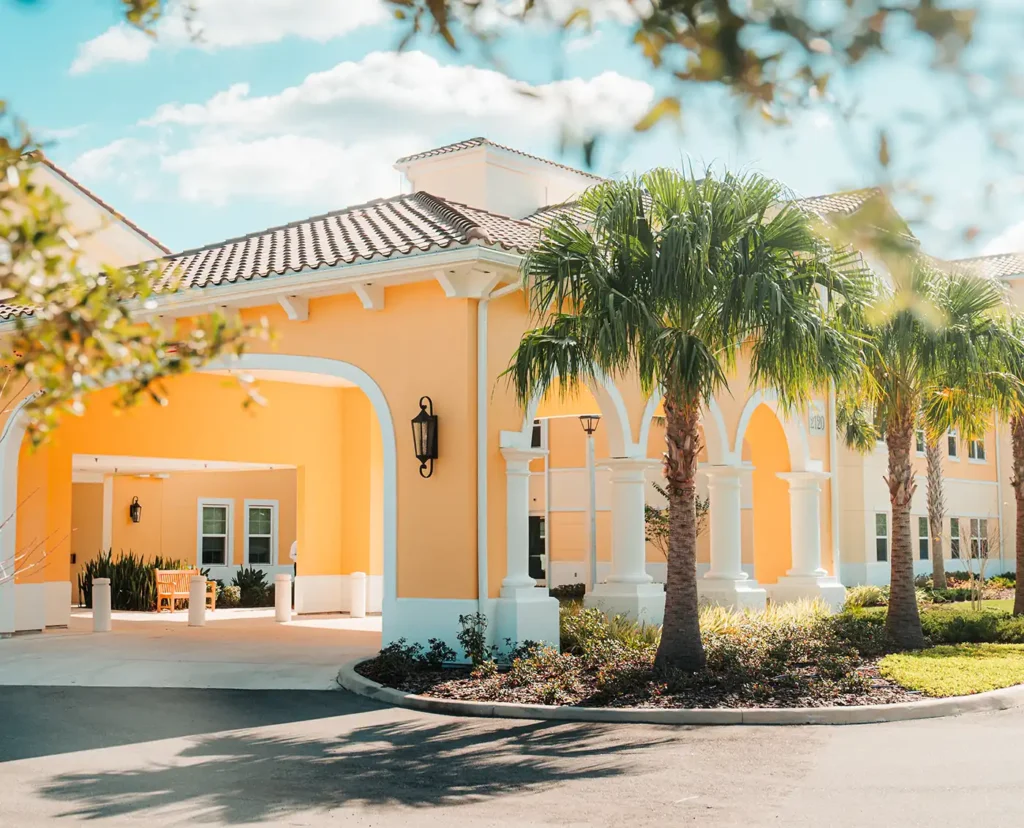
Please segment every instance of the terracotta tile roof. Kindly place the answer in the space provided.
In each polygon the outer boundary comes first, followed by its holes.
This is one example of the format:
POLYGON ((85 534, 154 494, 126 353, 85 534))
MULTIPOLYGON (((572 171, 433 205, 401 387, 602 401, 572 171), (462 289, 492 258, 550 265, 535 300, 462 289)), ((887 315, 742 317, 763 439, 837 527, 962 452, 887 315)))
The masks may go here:
POLYGON ((159 263, 158 288, 165 288, 177 277, 180 289, 203 287, 360 262, 477 243, 486 246, 525 252, 537 237, 537 230, 528 223, 445 200, 422 191, 355 206, 170 256, 159 263))
POLYGON ((170 253, 171 250, 154 237, 149 234, 90 190, 64 170, 52 162, 41 151, 36 151, 32 155, 48 168, 105 210, 117 218, 141 236, 165 253, 170 253))
POLYGON ((1007 278, 1024 276, 1024 253, 1008 253, 953 260, 946 262, 949 266, 964 268, 984 276, 999 278, 1007 278))
POLYGON ((420 160, 455 153, 483 146, 487 146, 514 154, 559 168, 596 180, 603 180, 600 176, 547 159, 496 143, 484 137, 476 137, 425 151, 398 159, 395 163, 396 167, 420 160))
POLYGON ((856 190, 807 198, 795 199, 792 204, 821 216, 840 215, 849 215, 854 213, 874 198, 884 197, 883 191, 879 188, 867 188, 856 190))

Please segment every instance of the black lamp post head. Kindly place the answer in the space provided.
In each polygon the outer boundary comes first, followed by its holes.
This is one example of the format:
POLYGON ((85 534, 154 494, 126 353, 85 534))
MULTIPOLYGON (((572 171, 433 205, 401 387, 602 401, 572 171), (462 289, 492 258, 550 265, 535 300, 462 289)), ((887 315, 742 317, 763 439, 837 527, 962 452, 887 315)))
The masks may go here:
POLYGON ((432 402, 429 396, 422 396, 419 402, 420 412, 411 420, 415 454, 420 463, 420 475, 425 478, 429 478, 433 471, 433 462, 438 458, 438 417, 433 413, 432 402))
POLYGON ((601 418, 600 415, 595 415, 590 414, 586 415, 581 415, 579 419, 584 430, 588 436, 592 436, 597 429, 601 418))

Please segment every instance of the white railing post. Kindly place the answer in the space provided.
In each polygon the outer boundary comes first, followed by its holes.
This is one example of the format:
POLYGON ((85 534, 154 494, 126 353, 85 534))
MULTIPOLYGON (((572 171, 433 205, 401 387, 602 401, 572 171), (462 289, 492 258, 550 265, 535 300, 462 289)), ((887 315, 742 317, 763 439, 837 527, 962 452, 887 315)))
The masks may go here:
POLYGON ((189 626, 197 627, 205 625, 206 597, 206 577, 201 575, 194 575, 190 577, 188 622, 189 626))
POLYGON ((275 575, 274 583, 275 597, 275 621, 282 623, 286 623, 291 621, 291 576, 286 573, 280 573, 275 575))
POLYGON ((111 632, 111 582, 109 578, 92 578, 92 596, 93 632, 111 632))

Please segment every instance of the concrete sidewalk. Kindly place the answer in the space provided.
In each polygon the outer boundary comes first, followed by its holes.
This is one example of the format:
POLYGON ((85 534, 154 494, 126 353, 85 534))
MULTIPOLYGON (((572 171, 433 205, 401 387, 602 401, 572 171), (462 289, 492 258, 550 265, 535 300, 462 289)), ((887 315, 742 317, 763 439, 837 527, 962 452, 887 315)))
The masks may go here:
POLYGON ((188 627, 187 612, 157 614, 114 612, 112 633, 93 634, 90 612, 74 610, 68 629, 0 640, 0 685, 115 687, 213 688, 259 690, 322 690, 336 688, 335 675, 345 661, 376 652, 380 646, 380 616, 352 619, 347 616, 305 616, 286 624, 275 623, 273 609, 221 610, 208 614, 206 627, 188 627))

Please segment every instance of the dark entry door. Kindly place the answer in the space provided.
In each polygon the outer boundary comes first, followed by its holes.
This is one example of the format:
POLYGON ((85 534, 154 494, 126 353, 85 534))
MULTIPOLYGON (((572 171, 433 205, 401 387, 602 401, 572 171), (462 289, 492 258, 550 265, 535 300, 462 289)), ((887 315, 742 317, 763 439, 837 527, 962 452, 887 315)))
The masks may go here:
POLYGON ((529 516, 529 576, 541 582, 546 579, 546 573, 544 567, 545 541, 545 519, 541 516, 529 516))

